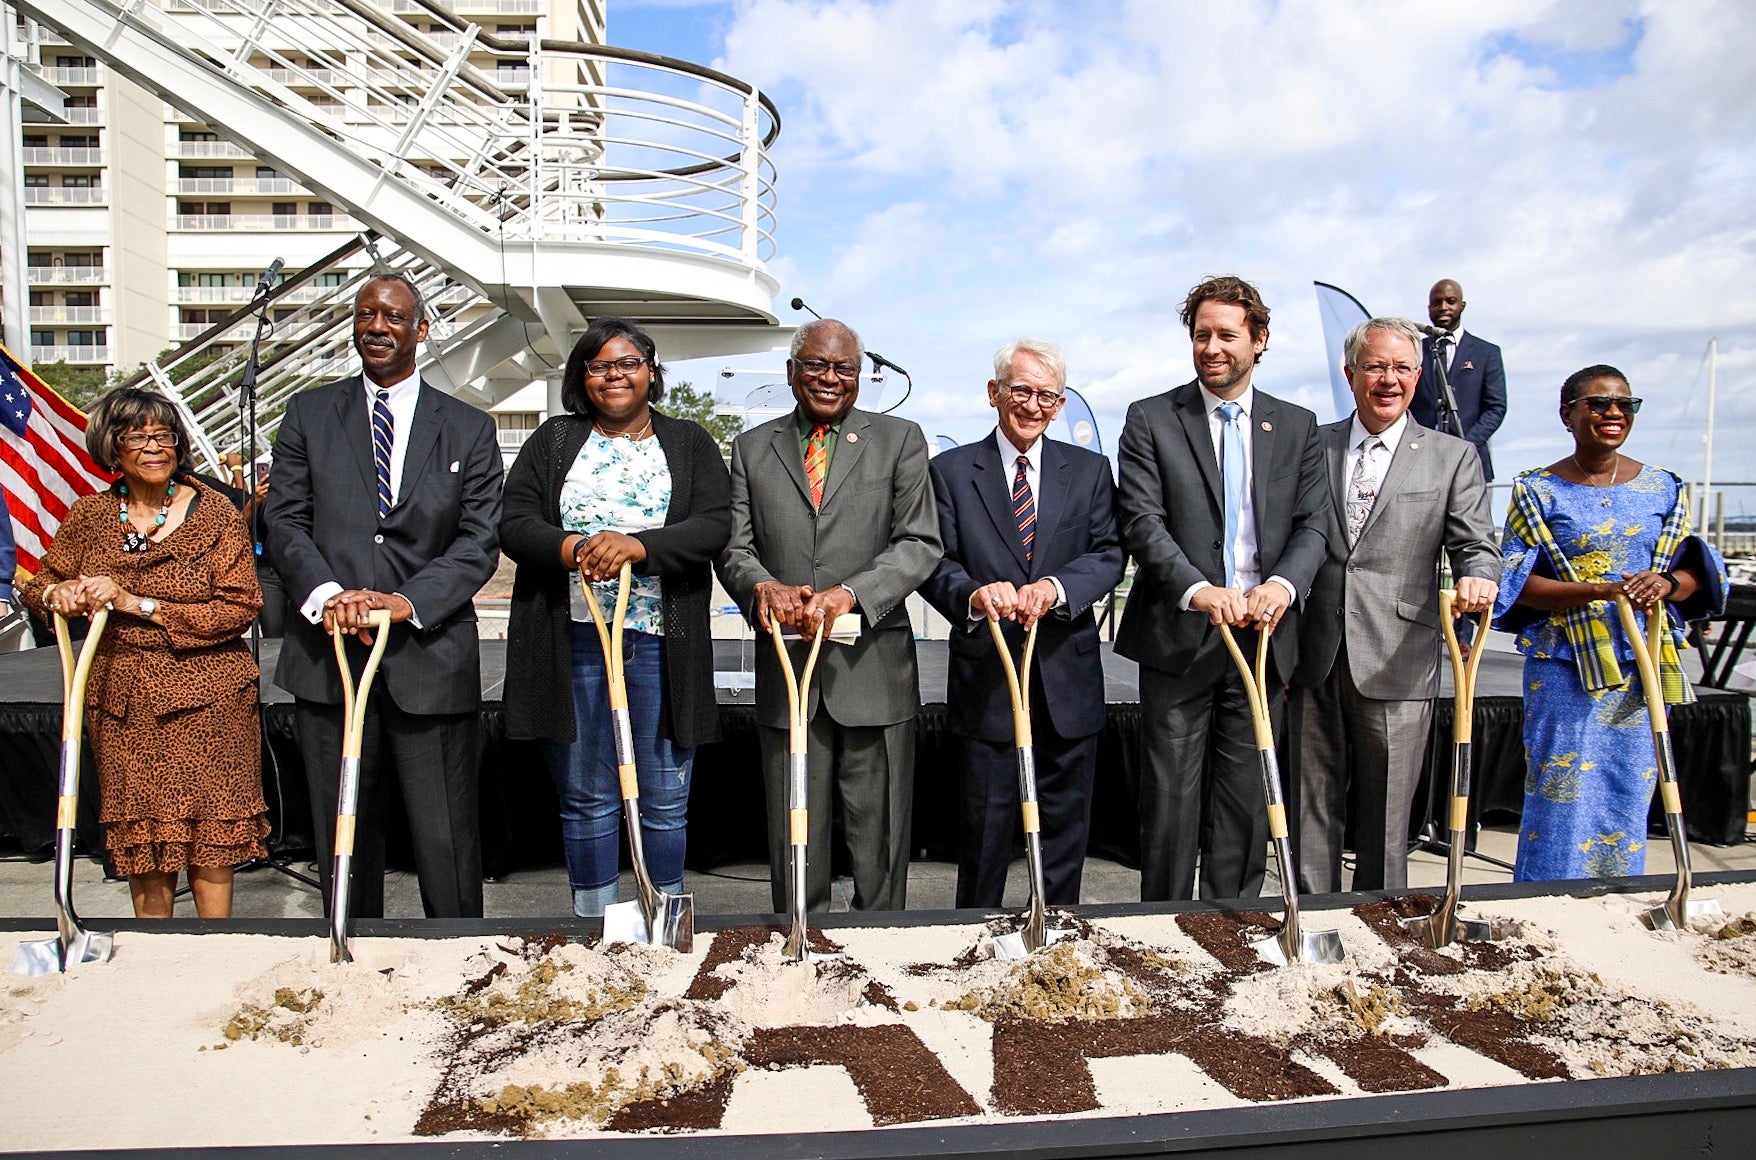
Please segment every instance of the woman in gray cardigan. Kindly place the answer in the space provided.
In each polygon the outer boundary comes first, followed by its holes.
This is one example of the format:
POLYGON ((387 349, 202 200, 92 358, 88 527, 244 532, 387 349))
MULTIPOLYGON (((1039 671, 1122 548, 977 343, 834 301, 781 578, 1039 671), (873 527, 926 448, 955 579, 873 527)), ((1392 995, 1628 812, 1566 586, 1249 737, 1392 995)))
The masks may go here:
POLYGON ((665 892, 681 892, 690 773, 695 748, 720 736, 708 622, 712 561, 730 537, 730 482, 720 451, 704 427, 651 409, 663 396, 663 371, 651 336, 626 319, 596 319, 572 349, 562 379, 563 414, 548 419, 524 445, 505 480, 501 548, 517 563, 508 633, 505 708, 509 737, 543 740, 557 788, 575 914, 592 918, 617 899, 620 801, 603 655, 577 579, 590 580, 607 622, 614 616, 615 578, 625 560, 633 570, 623 655, 641 799, 643 842, 652 879, 665 892))

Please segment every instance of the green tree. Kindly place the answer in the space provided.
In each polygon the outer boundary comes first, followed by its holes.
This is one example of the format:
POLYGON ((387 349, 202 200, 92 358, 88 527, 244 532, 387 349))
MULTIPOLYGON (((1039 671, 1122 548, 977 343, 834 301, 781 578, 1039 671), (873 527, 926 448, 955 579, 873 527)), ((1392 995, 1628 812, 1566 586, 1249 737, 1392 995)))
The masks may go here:
POLYGON ((690 419, 702 425, 715 439, 724 455, 729 457, 732 440, 743 431, 745 421, 739 416, 715 414, 713 409, 718 401, 709 391, 695 389, 688 380, 666 383, 664 400, 657 406, 666 414, 674 417, 690 419))
POLYGON ((83 411, 112 384, 101 367, 76 365, 61 361, 52 363, 36 363, 32 365, 33 372, 70 403, 83 411))

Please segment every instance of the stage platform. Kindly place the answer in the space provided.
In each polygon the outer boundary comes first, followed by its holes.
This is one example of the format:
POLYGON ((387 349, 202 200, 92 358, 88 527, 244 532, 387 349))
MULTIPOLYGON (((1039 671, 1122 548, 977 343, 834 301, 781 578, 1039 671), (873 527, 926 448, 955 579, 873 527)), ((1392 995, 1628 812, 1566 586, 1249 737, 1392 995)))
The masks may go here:
MULTIPOLYGON (((52 843, 60 710, 60 671, 54 649, 0 656, 0 842, 30 853, 45 850, 52 843)), ((485 871, 491 876, 561 862, 559 831, 553 789, 536 746, 506 738, 502 702, 504 642, 484 641, 480 770, 485 871)), ((751 692, 722 688, 719 696, 725 738, 697 755, 691 803, 690 868, 766 860, 764 813, 751 692)), ((1743 841, 1748 804, 1750 729, 1749 700, 1743 694, 1700 688, 1698 703, 1674 711, 1671 728, 1692 840, 1716 845, 1743 841)), ((1139 707, 1137 667, 1102 645, 1108 706, 1093 805, 1092 852, 1136 865, 1139 707)), ((1483 658, 1477 698, 1473 813, 1490 817, 1517 817, 1523 793, 1521 657, 1493 650, 1483 658)), ((919 642, 922 702, 919 726, 913 843, 920 856, 955 860, 957 770, 949 758, 945 697, 947 645, 940 640, 919 642)), ((263 775, 281 849, 301 849, 310 834, 302 765, 292 731, 290 697, 269 685, 262 706, 274 755, 263 775)), ((81 837, 90 849, 100 846, 94 808, 97 799, 88 754, 81 803, 81 837)), ((716 665, 723 673, 748 669, 755 642, 716 641, 716 665)), ((1439 701, 1430 753, 1442 754, 1450 729, 1449 681, 1439 701)), ((271 674, 279 642, 263 642, 263 668, 271 674)))

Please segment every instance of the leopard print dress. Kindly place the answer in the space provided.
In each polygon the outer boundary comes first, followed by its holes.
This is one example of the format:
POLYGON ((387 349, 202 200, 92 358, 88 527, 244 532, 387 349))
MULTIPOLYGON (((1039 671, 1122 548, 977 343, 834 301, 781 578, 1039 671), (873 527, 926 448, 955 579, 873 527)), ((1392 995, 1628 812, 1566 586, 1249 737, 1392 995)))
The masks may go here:
POLYGON ((141 554, 123 552, 116 493, 108 491, 76 500, 48 550, 41 572, 19 586, 19 594, 34 611, 47 616, 41 593, 55 582, 80 575, 111 575, 127 592, 158 599, 160 623, 112 612, 87 684, 87 728, 99 773, 102 823, 117 871, 124 876, 233 865, 264 856, 269 827, 261 784, 256 666, 243 637, 261 604, 252 548, 241 516, 225 497, 192 479, 178 478, 178 485, 197 489, 183 522, 141 554))

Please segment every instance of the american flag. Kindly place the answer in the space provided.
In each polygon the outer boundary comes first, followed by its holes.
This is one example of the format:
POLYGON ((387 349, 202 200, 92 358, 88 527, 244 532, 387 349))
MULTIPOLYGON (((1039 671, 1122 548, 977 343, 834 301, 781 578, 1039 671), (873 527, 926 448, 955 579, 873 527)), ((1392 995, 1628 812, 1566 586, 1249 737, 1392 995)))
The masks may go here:
POLYGON ((109 477, 93 462, 84 444, 86 417, 13 356, 4 346, 0 346, 0 484, 12 522, 20 571, 31 575, 40 569, 43 554, 75 499, 108 486, 109 477))

